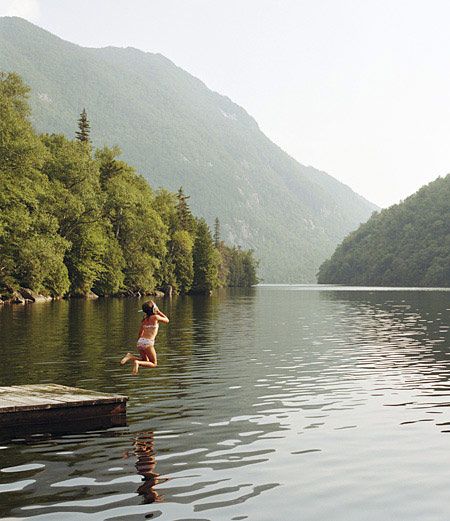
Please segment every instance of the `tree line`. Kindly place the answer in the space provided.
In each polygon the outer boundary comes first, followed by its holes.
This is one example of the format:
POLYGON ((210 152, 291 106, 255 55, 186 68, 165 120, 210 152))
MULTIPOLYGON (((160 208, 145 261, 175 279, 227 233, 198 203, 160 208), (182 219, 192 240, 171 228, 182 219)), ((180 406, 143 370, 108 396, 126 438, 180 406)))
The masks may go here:
POLYGON ((55 297, 67 295, 83 296, 93 292, 99 295, 113 295, 121 293, 148 293, 169 284, 179 293, 208 293, 221 286, 249 286, 257 283, 257 264, 252 251, 226 245, 220 238, 220 224, 216 219, 214 237, 204 219, 193 216, 189 206, 189 199, 181 187, 177 194, 164 189, 154 191, 143 177, 120 158, 120 149, 114 146, 94 150, 89 137, 90 129, 86 111, 81 113, 75 138, 71 140, 62 135, 35 133, 29 119, 28 88, 16 73, 0 73, 0 293, 10 292, 20 287, 30 288, 39 293, 55 297))

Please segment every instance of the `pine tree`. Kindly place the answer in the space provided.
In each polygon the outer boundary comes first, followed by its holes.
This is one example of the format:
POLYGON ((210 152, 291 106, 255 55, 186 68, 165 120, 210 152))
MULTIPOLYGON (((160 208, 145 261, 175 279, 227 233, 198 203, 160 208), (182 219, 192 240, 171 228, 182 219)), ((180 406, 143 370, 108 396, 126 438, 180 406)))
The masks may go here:
POLYGON ((81 142, 90 142, 89 136, 90 132, 90 126, 89 122, 87 118, 87 114, 85 109, 84 107, 82 113, 81 111, 80 117, 78 121, 78 125, 79 131, 76 132, 76 139, 77 139, 81 142))
POLYGON ((209 294, 219 285, 218 272, 218 267, 220 263, 220 254, 218 250, 214 248, 214 245, 209 228, 204 219, 199 219, 197 227, 197 232, 193 248, 194 278, 191 292, 209 294))
POLYGON ((185 195, 182 187, 180 187, 177 194, 178 203, 177 204, 177 213, 179 225, 179 229, 190 231, 188 232, 193 232, 195 228, 195 224, 194 219, 187 201, 190 197, 185 195))
POLYGON ((219 248, 221 239, 221 235, 220 222, 218 218, 218 217, 215 218, 214 229, 214 235, 213 235, 215 247, 218 248, 219 248))

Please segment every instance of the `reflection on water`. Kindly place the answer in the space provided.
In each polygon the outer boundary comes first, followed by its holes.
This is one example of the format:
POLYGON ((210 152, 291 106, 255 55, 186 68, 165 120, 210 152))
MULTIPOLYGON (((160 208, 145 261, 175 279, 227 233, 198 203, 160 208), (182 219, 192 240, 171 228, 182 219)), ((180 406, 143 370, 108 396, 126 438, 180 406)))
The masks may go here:
POLYGON ((138 300, 114 299, 91 302, 71 301, 0 309, 0 346, 4 362, 0 367, 0 385, 52 382, 130 395, 127 426, 105 430, 51 434, 4 436, 0 444, 0 515, 7 519, 53 520, 160 519, 171 520, 324 520, 446 519, 450 497, 450 473, 447 459, 450 443, 450 340, 449 335, 450 291, 379 291, 360 289, 268 286, 246 291, 220 292, 211 298, 185 297, 159 303, 172 320, 157 336, 158 368, 133 377, 118 362, 125 351, 133 349, 140 320, 138 300))
MULTIPOLYGON (((134 448, 134 454, 137 459, 135 465, 137 473, 142 476, 143 483, 137 488, 137 493, 143 496, 145 503, 162 502, 163 498, 154 488, 156 484, 166 482, 168 479, 159 479, 159 474, 155 471, 156 463, 156 455, 154 447, 154 433, 151 431, 144 431, 136 435, 133 442, 134 448)), ((124 451, 124 458, 129 458, 129 451, 124 451)))

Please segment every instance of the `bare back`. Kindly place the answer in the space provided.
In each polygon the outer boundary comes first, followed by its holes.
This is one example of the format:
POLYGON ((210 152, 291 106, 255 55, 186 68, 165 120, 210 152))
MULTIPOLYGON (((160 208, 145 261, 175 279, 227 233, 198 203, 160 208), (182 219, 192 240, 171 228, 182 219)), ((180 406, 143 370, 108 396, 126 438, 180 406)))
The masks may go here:
POLYGON ((152 315, 149 317, 147 317, 142 321, 139 336, 141 338, 146 338, 151 340, 155 339, 158 332, 159 326, 158 319, 156 315, 152 315))

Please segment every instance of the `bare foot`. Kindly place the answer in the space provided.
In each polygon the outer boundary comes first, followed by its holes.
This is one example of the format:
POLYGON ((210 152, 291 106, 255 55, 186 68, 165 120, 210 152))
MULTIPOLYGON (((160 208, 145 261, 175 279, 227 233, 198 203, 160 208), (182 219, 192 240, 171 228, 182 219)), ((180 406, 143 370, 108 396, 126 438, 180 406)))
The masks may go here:
POLYGON ((134 360, 133 364, 132 373, 133 375, 137 375, 139 371, 139 364, 137 360, 134 360))
POLYGON ((126 364, 129 360, 133 358, 133 356, 129 351, 122 359, 120 362, 121 366, 122 365, 126 364))

